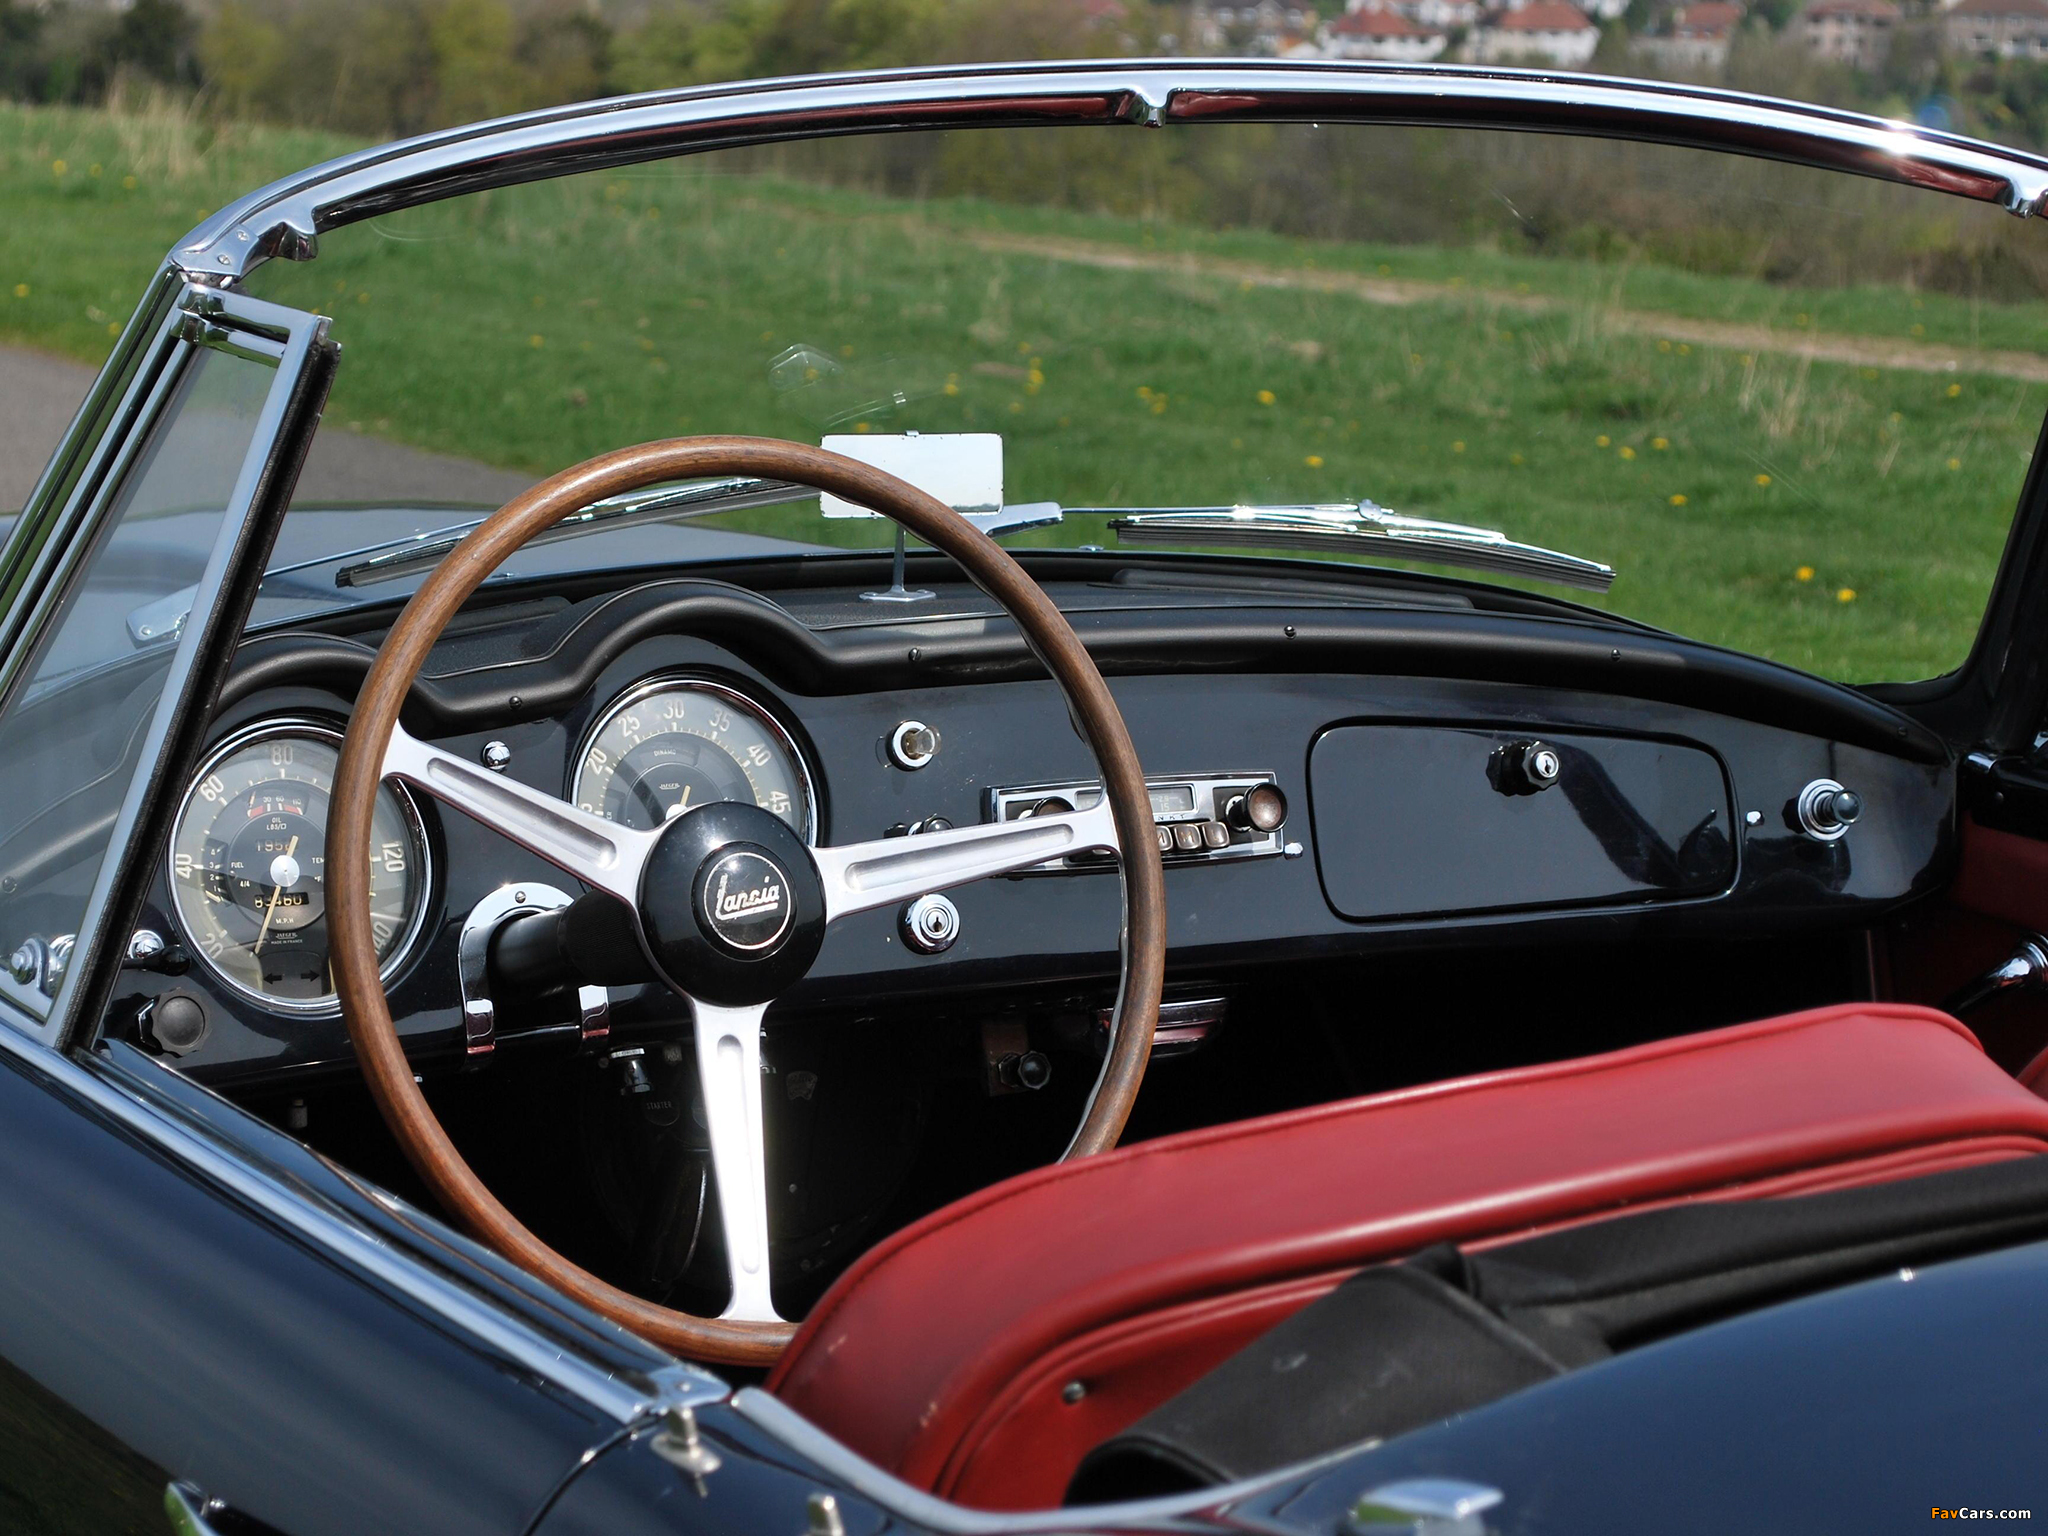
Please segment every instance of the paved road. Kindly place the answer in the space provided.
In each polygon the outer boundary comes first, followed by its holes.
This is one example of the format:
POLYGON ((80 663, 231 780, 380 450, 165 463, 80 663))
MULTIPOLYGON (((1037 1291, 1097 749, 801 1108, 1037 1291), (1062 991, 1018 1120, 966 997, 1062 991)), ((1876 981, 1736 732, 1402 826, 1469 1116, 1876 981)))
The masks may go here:
MULTIPOLYGON (((330 423, 316 439, 297 492, 300 501, 473 501, 496 506, 533 483, 530 477, 457 458, 427 453, 337 429, 330 423)), ((11 512, 23 503, 95 376, 93 368, 29 351, 0 347, 0 512, 11 512)))
POLYGON ((21 506, 93 380, 94 370, 78 364, 24 351, 0 349, 0 511, 11 511, 21 506))

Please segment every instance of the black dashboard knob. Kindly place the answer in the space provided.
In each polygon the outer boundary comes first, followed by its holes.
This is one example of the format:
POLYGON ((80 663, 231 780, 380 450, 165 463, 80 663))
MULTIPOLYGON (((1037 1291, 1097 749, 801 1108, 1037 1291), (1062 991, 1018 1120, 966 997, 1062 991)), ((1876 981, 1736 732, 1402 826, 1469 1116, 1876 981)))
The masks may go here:
POLYGON ((1000 1080, 1010 1087, 1033 1091, 1044 1088, 1050 1082, 1051 1066, 1048 1056, 1034 1049, 1022 1052, 1009 1054, 1000 1059, 997 1070, 1000 1080))
POLYGON ((1260 784, 1231 799, 1226 806, 1224 819, 1239 830, 1269 833, 1277 829, 1284 823, 1287 812, 1287 802, 1283 792, 1274 784, 1260 784))
POLYGON ((148 1008, 142 1021, 145 1032, 158 1049, 169 1054, 180 1056, 188 1054, 204 1042, 209 1030, 205 1008, 197 998, 185 993, 173 992, 157 998, 148 1008))
POLYGON ((1561 777, 1563 758, 1558 748, 1544 741, 1531 739, 1510 743, 1495 750, 1489 757, 1488 776, 1499 793, 1511 796, 1536 794, 1555 785, 1561 777))

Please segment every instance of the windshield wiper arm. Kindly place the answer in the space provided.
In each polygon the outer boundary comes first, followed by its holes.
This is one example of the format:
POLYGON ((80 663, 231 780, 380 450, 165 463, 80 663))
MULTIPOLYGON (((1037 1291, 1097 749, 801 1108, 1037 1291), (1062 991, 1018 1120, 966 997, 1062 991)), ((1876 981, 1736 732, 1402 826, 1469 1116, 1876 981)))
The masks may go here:
MULTIPOLYGON (((632 492, 596 502, 528 541, 528 546, 578 537, 587 532, 633 526, 637 523, 686 518, 800 500, 817 494, 814 489, 777 481, 735 478, 632 492)), ((430 570, 491 514, 485 513, 423 532, 266 568, 263 580, 364 556, 337 572, 333 582, 337 588, 362 587, 430 570)), ((197 588, 189 586, 138 607, 128 615, 127 628, 136 647, 177 637, 186 619, 197 588)))
MULTIPOLYGON (((585 534, 634 526, 641 523, 683 520, 804 500, 818 495, 818 488, 770 479, 735 477, 626 493, 599 501, 528 540, 527 547, 581 537, 585 534)), ((465 535, 485 519, 480 518, 393 543, 390 551, 342 569, 335 577, 337 587, 360 587, 425 571, 445 557, 465 535)), ((1057 504, 1048 502, 961 513, 965 519, 991 536, 1058 523, 1062 514, 1057 504)))
MULTIPOLYGON (((527 541, 525 548, 650 522, 677 521, 804 500, 818 495, 817 488, 769 479, 736 477, 645 489, 597 501, 527 541)), ((422 573, 436 565, 491 514, 484 514, 419 533, 271 567, 264 572, 264 580, 362 556, 336 573, 334 583, 337 588, 359 588, 422 573)), ((187 587, 135 608, 126 619, 131 641, 138 647, 176 637, 186 619, 197 588, 187 587)), ((961 514, 991 536, 1060 522, 1059 505, 1048 502, 961 514)))
MULTIPOLYGON (((776 480, 738 477, 626 493, 596 502, 527 540, 526 548, 645 523, 680 520, 803 500, 818 495, 814 488, 776 480)), ((342 568, 335 576, 336 587, 361 587, 425 572, 454 549, 464 535, 486 520, 481 518, 424 534, 387 552, 342 568)))
POLYGON ((1115 508, 1068 508, 1069 515, 1107 515, 1121 542, 1150 546, 1188 544, 1328 550, 1429 561, 1504 574, 1518 575, 1599 592, 1608 590, 1616 574, 1611 566, 1570 554, 1518 542, 1498 530, 1397 514, 1368 501, 1318 505, 1115 508))

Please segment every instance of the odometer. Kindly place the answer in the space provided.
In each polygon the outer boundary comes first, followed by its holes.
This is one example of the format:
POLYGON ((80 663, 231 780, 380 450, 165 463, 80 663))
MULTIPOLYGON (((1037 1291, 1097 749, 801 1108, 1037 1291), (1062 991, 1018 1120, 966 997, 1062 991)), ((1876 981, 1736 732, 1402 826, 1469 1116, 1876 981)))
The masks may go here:
POLYGON ((724 685, 697 678, 660 678, 641 683, 603 711, 581 745, 573 769, 570 798, 584 811, 648 831, 696 807, 718 800, 752 803, 782 818, 808 842, 815 840, 815 805, 809 773, 790 734, 757 702, 724 685))
MULTIPOLYGON (((181 803, 170 847, 170 883, 179 922, 198 957, 228 986, 282 1012, 331 1012, 338 1007, 329 961, 326 891, 326 826, 341 737, 326 727, 296 721, 269 723, 231 737, 211 754, 181 803)), ((373 935, 387 976, 401 963, 423 920, 428 883, 427 850, 417 810, 401 788, 381 785, 374 810, 370 879, 373 935)))

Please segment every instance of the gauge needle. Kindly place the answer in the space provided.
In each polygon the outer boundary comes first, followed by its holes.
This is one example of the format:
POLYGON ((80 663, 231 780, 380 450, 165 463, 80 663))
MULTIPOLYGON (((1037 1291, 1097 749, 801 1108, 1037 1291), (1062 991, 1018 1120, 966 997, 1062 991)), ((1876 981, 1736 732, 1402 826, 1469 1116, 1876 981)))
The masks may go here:
MULTIPOLYGON (((283 889, 283 885, 274 885, 267 907, 263 923, 251 952, 259 954, 264 943, 283 889)), ((295 834, 291 839, 285 851, 285 857, 290 858, 295 852, 299 837, 295 834)))

